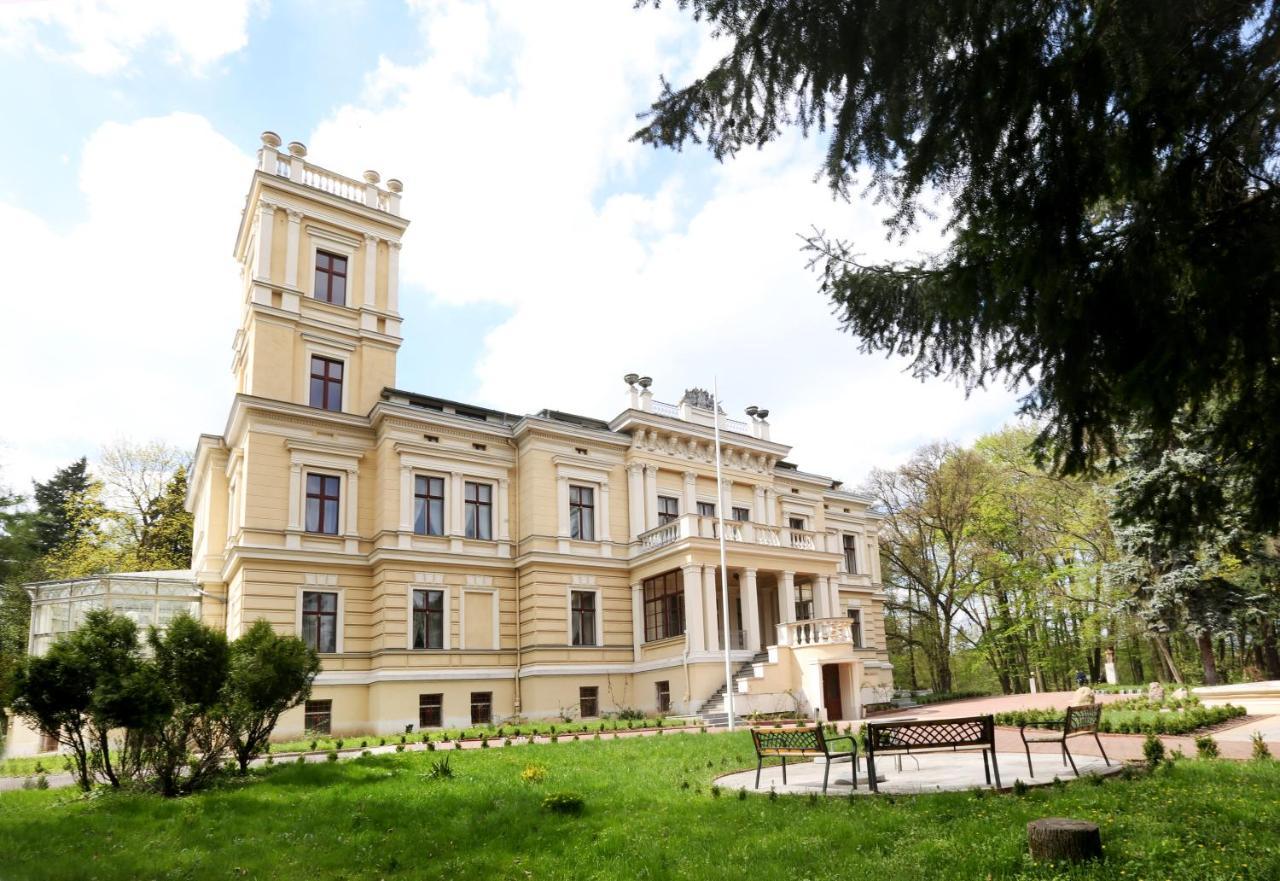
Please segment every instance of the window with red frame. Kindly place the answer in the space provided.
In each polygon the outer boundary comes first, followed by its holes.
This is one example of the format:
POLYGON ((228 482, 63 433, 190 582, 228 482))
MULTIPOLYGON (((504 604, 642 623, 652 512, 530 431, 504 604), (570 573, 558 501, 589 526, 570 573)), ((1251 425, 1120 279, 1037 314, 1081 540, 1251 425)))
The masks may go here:
POLYGON ((346 257, 323 251, 316 251, 314 295, 316 299, 336 305, 345 305, 347 283, 348 261, 346 257))

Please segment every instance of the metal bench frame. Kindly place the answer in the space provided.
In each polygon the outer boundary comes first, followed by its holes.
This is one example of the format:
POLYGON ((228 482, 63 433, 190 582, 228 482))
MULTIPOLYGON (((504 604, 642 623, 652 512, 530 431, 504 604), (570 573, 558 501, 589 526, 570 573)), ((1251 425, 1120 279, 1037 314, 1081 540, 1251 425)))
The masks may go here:
POLYGON ((1038 722, 1028 721, 1019 725, 1019 732, 1026 752, 1030 777, 1035 777, 1029 745, 1033 743, 1059 743, 1063 754, 1063 765, 1069 764, 1076 777, 1081 776, 1067 747, 1067 739, 1074 736, 1093 734, 1106 766, 1111 766, 1098 734, 1098 726, 1101 716, 1102 706, 1098 704, 1068 707, 1064 719, 1038 722), (1037 735, 1033 734, 1029 739, 1026 731, 1027 727, 1056 729, 1052 734, 1037 735))
POLYGON ((986 782, 991 785, 993 771, 997 790, 1001 787, 995 747, 995 723, 992 715, 959 718, 876 722, 869 722, 866 727, 866 748, 867 770, 871 791, 878 792, 875 768, 875 755, 908 755, 926 752, 974 750, 982 750, 986 782))
POLYGON ((752 728, 751 733, 758 760, 755 788, 759 790, 761 771, 765 757, 781 757, 783 783, 786 784, 786 762, 788 756, 807 758, 822 756, 826 758, 822 792, 826 795, 832 759, 849 757, 852 764, 852 787, 857 789, 857 740, 852 736, 828 737, 822 725, 815 726, 752 728), (831 751, 831 745, 841 741, 849 741, 849 751, 831 751))

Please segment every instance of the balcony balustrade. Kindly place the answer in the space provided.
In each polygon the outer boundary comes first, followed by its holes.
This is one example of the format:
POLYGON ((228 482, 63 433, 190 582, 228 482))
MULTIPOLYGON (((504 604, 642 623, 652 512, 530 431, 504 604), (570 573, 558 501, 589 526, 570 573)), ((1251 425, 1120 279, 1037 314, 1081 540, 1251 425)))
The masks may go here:
MULTIPOLYGON (((725 520, 725 538, 727 542, 833 553, 839 553, 838 535, 744 521, 725 520)), ((714 517, 695 514, 683 514, 664 524, 640 534, 638 543, 645 552, 689 538, 718 539, 718 520, 714 517)))
POLYGON ((825 645, 846 645, 859 649, 859 635, 853 619, 846 617, 836 617, 804 620, 777 625, 778 645, 796 648, 825 645))

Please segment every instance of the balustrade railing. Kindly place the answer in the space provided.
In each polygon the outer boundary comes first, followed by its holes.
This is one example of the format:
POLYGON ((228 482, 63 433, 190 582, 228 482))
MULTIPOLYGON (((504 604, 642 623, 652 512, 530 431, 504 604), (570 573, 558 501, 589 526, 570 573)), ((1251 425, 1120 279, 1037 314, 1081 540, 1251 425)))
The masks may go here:
POLYGON ((778 625, 778 645, 785 645, 793 648, 822 645, 844 644, 856 647, 857 643, 853 620, 845 617, 802 620, 778 625))
MULTIPOLYGON (((819 551, 832 551, 833 537, 826 534, 786 527, 771 526, 749 521, 725 520, 725 541, 776 547, 787 547, 798 550, 819 551)), ((718 538, 718 521, 716 517, 694 514, 683 514, 668 523, 642 533, 639 537, 640 544, 647 549, 658 548, 685 538, 695 537, 713 539, 718 538)))
POLYGON ((259 166, 261 170, 350 201, 393 214, 399 215, 401 182, 392 178, 386 182, 386 190, 377 186, 380 179, 376 172, 366 172, 363 181, 341 175, 306 161, 306 148, 299 144, 291 144, 287 152, 279 152, 280 140, 274 133, 266 132, 263 136, 263 146, 260 151, 259 166))

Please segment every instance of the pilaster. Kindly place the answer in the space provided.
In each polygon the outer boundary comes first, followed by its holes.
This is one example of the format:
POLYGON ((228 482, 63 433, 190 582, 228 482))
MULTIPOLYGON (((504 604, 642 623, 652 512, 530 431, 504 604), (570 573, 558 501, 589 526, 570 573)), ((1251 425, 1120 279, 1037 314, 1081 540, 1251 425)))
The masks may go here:
POLYGON ((705 646, 702 592, 702 567, 698 565, 687 565, 682 568, 682 576, 685 611, 685 629, 687 650, 691 653, 703 651, 705 646))

